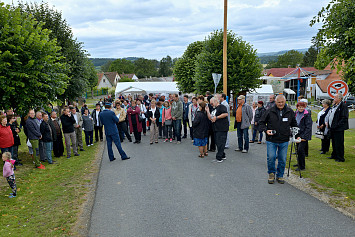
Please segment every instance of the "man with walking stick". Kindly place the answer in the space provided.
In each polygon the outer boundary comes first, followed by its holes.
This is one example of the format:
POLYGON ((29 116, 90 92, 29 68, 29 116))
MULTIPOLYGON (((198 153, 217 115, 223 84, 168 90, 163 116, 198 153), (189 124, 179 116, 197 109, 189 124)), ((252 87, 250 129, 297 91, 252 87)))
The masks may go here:
POLYGON ((269 184, 273 184, 275 180, 275 173, 276 175, 276 180, 283 185, 284 181, 283 177, 286 165, 287 152, 290 136, 290 127, 297 127, 297 122, 293 110, 285 105, 286 101, 285 96, 279 94, 276 98, 276 105, 267 110, 259 122, 260 128, 262 131, 266 131, 267 151, 267 155, 268 175, 269 173, 268 182, 269 184), (276 157, 278 161, 277 170, 275 167, 276 157))

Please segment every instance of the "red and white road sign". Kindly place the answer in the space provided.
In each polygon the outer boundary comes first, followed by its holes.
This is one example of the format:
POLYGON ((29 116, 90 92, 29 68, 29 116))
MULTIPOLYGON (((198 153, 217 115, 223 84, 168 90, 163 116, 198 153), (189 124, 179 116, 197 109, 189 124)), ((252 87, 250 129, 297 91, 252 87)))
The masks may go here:
POLYGON ((345 97, 349 91, 348 86, 344 81, 337 80, 330 83, 327 88, 327 92, 330 97, 333 98, 335 97, 335 94, 339 93, 343 95, 343 97, 345 97))

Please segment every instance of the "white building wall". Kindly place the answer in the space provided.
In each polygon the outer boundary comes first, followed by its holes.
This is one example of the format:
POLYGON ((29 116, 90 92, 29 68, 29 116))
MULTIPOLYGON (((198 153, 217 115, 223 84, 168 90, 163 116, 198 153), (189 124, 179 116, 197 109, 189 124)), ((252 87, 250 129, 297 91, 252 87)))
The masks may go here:
POLYGON ((103 76, 97 88, 99 89, 104 88, 111 88, 113 87, 109 81, 106 76, 103 76))

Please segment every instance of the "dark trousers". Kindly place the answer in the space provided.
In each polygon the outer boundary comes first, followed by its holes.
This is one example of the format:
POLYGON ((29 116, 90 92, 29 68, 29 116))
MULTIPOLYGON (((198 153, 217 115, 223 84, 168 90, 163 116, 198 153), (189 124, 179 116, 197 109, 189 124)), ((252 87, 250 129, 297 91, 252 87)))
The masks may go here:
POLYGON ((237 128, 238 146, 240 150, 249 150, 249 137, 248 128, 242 129, 241 128, 241 122, 237 122, 236 124, 237 128), (243 142, 244 139, 244 144, 243 142))
POLYGON ((86 145, 89 146, 87 145, 93 144, 93 131, 88 131, 84 130, 85 136, 86 145))
POLYGON ((172 125, 164 125, 164 130, 165 138, 167 139, 171 139, 172 137, 172 125))
POLYGON ((135 141, 141 141, 141 132, 138 132, 137 125, 138 124, 132 124, 133 128, 134 136, 135 137, 135 141))
POLYGON ((102 142, 103 138, 103 127, 101 126, 94 126, 95 133, 95 137, 96 143, 99 139, 99 137, 102 142))
MULTIPOLYGON (((189 120, 187 119, 183 119, 182 124, 183 122, 184 135, 182 136, 186 138, 187 136, 187 128, 190 127, 189 124, 189 120)), ((190 137, 191 135, 191 129, 190 131, 190 137)))
POLYGON ((174 134, 177 139, 177 141, 181 141, 181 119, 175 119, 177 120, 173 120, 173 126, 174 134))
POLYGON ((41 161, 45 161, 47 160, 47 156, 46 154, 44 142, 41 140, 39 140, 39 153, 40 159, 41 161))
POLYGON ((17 188, 15 179, 15 175, 14 174, 8 177, 6 177, 6 179, 9 185, 12 190, 12 195, 15 196, 17 195, 17 188))
POLYGON ((117 126, 119 133, 121 143, 124 139, 124 135, 126 135, 127 139, 130 141, 131 141, 131 137, 129 133, 128 134, 127 125, 125 121, 118 123, 117 126))
POLYGON ((308 157, 309 146, 308 145, 308 140, 306 141, 305 150, 305 156, 308 157))
POLYGON ((225 153, 224 151, 227 138, 227 131, 225 132, 221 132, 217 131, 216 133, 215 131, 215 141, 217 149, 216 158, 218 160, 222 160, 222 158, 225 158, 225 153))
POLYGON ((345 161, 344 154, 344 131, 331 131, 332 146, 333 150, 333 151, 331 156, 336 160, 343 161, 345 161))
POLYGON ((306 145, 308 144, 307 141, 302 141, 301 143, 297 143, 298 162, 299 168, 301 169, 305 169, 305 165, 306 149, 306 145))
POLYGON ((146 120, 145 118, 142 122, 142 128, 143 134, 146 134, 147 127, 146 126, 146 120))
POLYGON ((107 146, 108 150, 108 154, 110 161, 114 160, 114 155, 112 147, 112 143, 113 141, 116 146, 117 150, 118 150, 122 160, 126 159, 127 157, 126 153, 122 149, 118 133, 113 135, 106 135, 107 146))
POLYGON ((324 139, 321 140, 321 150, 324 152, 328 152, 330 147, 330 138, 328 136, 324 136, 324 139))
POLYGON ((193 127, 190 127, 190 137, 192 141, 193 139, 193 127))
POLYGON ((159 122, 157 123, 159 132, 159 137, 163 137, 164 136, 163 132, 164 130, 163 129, 162 122, 159 122))
POLYGON ((212 127, 210 127, 209 130, 209 137, 208 141, 207 148, 209 148, 209 150, 216 150, 215 136, 215 132, 214 132, 212 127))
POLYGON ((64 151, 64 147, 63 142, 62 135, 58 135, 57 133, 57 140, 53 142, 53 148, 54 156, 57 157, 63 156, 64 151))

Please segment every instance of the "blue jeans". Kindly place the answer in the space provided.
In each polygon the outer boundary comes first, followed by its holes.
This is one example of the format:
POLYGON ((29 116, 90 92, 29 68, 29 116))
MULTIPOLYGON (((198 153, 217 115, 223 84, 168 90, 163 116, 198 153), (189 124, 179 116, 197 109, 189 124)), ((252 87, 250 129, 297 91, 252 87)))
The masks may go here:
POLYGON ((109 157, 110 161, 114 160, 114 156, 112 146, 112 141, 114 142, 118 150, 122 160, 126 159, 127 157, 126 153, 123 150, 121 146, 120 138, 118 132, 117 134, 111 135, 106 135, 107 144, 108 152, 109 157))
POLYGON ((286 165, 287 152, 288 148, 288 142, 280 143, 275 143, 267 141, 267 157, 268 173, 276 173, 276 177, 283 177, 286 165), (275 168, 275 164, 276 158, 278 159, 278 163, 277 170, 275 168))
POLYGON ((241 122, 237 122, 237 132, 238 142, 238 146, 240 150, 249 150, 249 137, 248 128, 242 129, 241 128, 241 122), (244 139, 244 149, 243 146, 243 137, 244 139))
POLYGON ((179 119, 171 121, 173 122, 174 132, 177 139, 177 141, 181 141, 181 130, 182 126, 181 119, 179 119))
POLYGON ((257 132, 259 132, 259 140, 261 143, 263 136, 263 132, 262 131, 258 131, 255 129, 254 128, 252 141, 255 142, 255 140, 257 132))
POLYGON ((48 163, 51 164, 53 163, 52 158, 53 142, 43 142, 44 148, 48 163))

